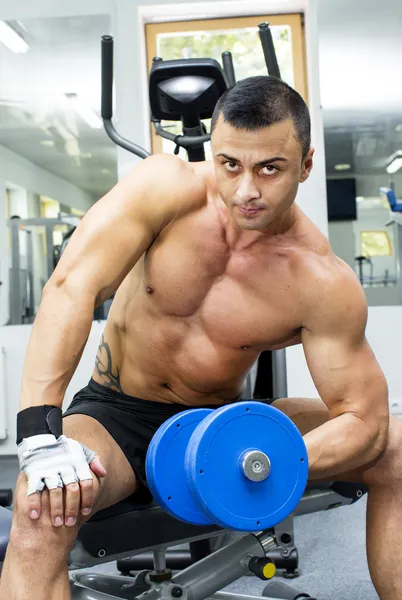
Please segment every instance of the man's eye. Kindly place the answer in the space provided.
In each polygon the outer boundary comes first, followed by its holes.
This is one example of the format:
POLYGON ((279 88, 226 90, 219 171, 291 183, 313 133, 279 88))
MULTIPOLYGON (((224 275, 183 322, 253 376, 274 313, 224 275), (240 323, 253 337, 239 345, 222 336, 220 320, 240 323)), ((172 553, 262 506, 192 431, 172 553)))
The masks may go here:
POLYGON ((224 164, 227 170, 231 172, 235 172, 236 171, 238 166, 237 163, 228 161, 224 163, 224 164))
POLYGON ((276 166, 272 165, 267 165, 262 168, 263 174, 269 175, 273 175, 274 174, 279 170, 276 166))

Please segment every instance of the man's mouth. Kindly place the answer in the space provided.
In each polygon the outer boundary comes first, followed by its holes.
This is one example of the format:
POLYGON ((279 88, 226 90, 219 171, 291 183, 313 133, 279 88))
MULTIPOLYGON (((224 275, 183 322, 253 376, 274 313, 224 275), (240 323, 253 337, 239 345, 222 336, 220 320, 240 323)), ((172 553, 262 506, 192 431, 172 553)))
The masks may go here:
POLYGON ((241 213, 248 216, 252 216, 260 213, 263 209, 261 208, 251 207, 243 205, 238 205, 238 208, 241 213))

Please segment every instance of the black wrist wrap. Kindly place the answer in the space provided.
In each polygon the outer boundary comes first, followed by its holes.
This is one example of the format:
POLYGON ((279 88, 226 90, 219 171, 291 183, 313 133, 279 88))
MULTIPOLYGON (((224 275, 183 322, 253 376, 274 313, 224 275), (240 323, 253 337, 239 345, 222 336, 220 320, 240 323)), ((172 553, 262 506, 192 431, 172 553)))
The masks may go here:
POLYGON ((30 407, 21 411, 17 415, 17 445, 25 438, 43 434, 53 434, 57 438, 62 435, 62 412, 61 408, 49 405, 38 406, 30 407))

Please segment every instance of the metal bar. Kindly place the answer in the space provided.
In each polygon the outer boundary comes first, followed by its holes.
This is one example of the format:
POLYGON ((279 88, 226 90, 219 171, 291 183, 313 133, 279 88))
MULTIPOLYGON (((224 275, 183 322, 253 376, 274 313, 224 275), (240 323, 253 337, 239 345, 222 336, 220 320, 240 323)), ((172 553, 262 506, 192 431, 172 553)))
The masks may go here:
POLYGON ((113 115, 113 50, 114 46, 113 37, 108 35, 103 35, 101 42, 101 113, 102 119, 111 120, 113 115))
MULTIPOLYGON (((261 600, 262 596, 254 596, 247 594, 247 595, 235 593, 227 592, 217 592, 208 598, 207 600, 261 600)), ((264 600, 278 600, 278 598, 268 597, 264 596, 264 600)))
POLYGON ((268 23, 264 22, 259 25, 259 32, 260 38, 268 73, 271 76, 276 78, 281 79, 280 69, 278 64, 276 55, 271 31, 268 23))
POLYGON ((32 231, 26 231, 27 235, 27 265, 29 288, 29 312, 28 316, 33 317, 35 313, 34 288, 33 266, 33 262, 32 231))
POLYGON ((120 135, 116 130, 111 120, 105 119, 103 121, 105 130, 108 135, 113 142, 121 147, 138 156, 144 159, 150 156, 149 152, 125 138, 120 135))
POLYGON ((285 398, 288 396, 287 381, 286 354, 286 350, 284 349, 273 351, 272 356, 273 384, 273 394, 275 398, 285 398))
POLYGON ((20 265, 20 252, 19 237, 20 219, 14 219, 9 222, 11 226, 11 259, 10 282, 10 324, 13 325, 22 324, 22 313, 21 288, 20 265))
POLYGON ((53 225, 47 223, 45 228, 46 236, 46 249, 47 253, 46 257, 47 269, 47 274, 49 280, 54 270, 54 259, 53 255, 54 251, 53 240, 53 225))
MULTIPOLYGON (((254 535, 249 534, 210 555, 184 570, 173 577, 172 583, 177 584, 191 590, 191 596, 192 600, 203 600, 249 572, 248 564, 251 556, 264 557, 265 555, 263 548, 259 540, 254 535)), ((155 600, 151 591, 148 595, 150 600, 155 600)))
POLYGON ((222 53, 222 59, 223 67, 229 86, 235 85, 236 81, 234 67, 233 60, 231 52, 227 51, 222 53))
POLYGON ((7 372, 6 355, 6 351, 4 347, 0 347, 0 380, 2 395, 0 398, 0 439, 7 439, 7 402, 6 400, 8 396, 7 391, 7 385, 6 376, 7 372))
POLYGON ((166 569, 166 561, 165 552, 160 550, 153 552, 153 556, 154 568, 157 571, 165 571, 166 569))
POLYGON ((210 134, 206 134, 204 135, 191 137, 191 136, 176 135, 169 132, 163 129, 159 121, 154 120, 153 122, 157 134, 164 138, 174 142, 178 145, 186 149, 190 147, 199 145, 210 141, 210 134))

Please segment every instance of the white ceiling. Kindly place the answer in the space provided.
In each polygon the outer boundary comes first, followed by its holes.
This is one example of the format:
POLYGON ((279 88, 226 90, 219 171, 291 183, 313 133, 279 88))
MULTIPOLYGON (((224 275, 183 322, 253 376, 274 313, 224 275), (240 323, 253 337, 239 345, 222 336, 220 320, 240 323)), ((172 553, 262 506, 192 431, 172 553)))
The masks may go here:
POLYGON ((31 48, 26 54, 15 54, 0 43, 0 70, 1 76, 0 99, 0 144, 8 148, 93 194, 96 199, 110 189, 117 180, 116 149, 103 130, 92 129, 77 113, 66 97, 66 93, 76 93, 85 104, 98 113, 100 109, 100 42, 102 34, 110 33, 110 21, 108 15, 41 19, 28 19, 21 22, 10 22, 14 28, 21 32, 31 48))

